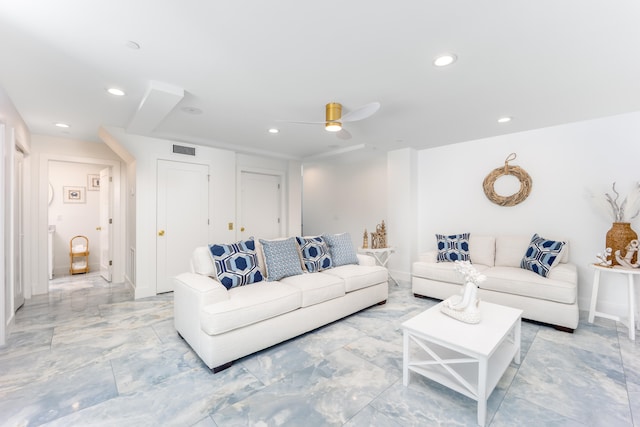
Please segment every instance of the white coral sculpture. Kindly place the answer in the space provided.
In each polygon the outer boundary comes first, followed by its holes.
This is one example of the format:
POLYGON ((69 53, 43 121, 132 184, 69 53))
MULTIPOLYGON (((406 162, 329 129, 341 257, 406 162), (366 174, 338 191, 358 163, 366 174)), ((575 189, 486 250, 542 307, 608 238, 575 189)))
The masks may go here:
POLYGON ((477 286, 481 283, 486 280, 486 276, 480 274, 474 266, 468 261, 455 261, 455 270, 460 273, 464 276, 465 283, 472 283, 477 286))
POLYGON ((606 193, 602 196, 591 196, 597 207, 603 212, 614 222, 629 222, 640 215, 640 183, 635 183, 627 196, 622 200, 620 200, 620 194, 616 189, 615 181, 612 186, 612 194, 606 193))

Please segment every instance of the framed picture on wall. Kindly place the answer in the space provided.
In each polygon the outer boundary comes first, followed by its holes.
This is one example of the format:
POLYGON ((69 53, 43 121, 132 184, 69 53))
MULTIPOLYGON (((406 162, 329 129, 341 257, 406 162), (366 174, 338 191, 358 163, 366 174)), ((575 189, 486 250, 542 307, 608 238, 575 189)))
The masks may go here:
POLYGON ((98 191, 100 187, 100 176, 97 174, 88 174, 87 177, 87 190, 90 191, 98 191))
POLYGON ((63 188, 63 199, 64 203, 85 203, 86 201, 85 195, 86 189, 85 187, 65 186, 63 188))

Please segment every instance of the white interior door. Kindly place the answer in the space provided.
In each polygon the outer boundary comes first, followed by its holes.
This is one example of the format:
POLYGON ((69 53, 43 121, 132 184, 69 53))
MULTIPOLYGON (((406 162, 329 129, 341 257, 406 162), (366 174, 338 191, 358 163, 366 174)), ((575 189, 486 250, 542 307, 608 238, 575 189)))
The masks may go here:
POLYGON ((208 241, 208 166, 204 165, 163 160, 158 160, 157 197, 157 273, 156 293, 173 291, 173 286, 171 278, 181 273, 189 271, 189 263, 192 252, 196 247, 206 245, 208 241))
POLYGON ((112 280, 112 248, 111 241, 112 231, 111 196, 112 192, 111 187, 112 180, 111 173, 111 168, 105 168, 100 171, 99 186, 99 251, 100 273, 103 278, 109 282, 112 280))
POLYGON ((14 202, 14 282, 14 309, 17 311, 24 303, 23 256, 23 243, 24 237, 23 214, 23 153, 17 149, 15 150, 14 169, 15 185, 14 202))
POLYGON ((243 239, 251 237, 267 239, 281 237, 282 233, 281 220, 281 176, 249 172, 241 172, 240 217, 240 238, 243 239))

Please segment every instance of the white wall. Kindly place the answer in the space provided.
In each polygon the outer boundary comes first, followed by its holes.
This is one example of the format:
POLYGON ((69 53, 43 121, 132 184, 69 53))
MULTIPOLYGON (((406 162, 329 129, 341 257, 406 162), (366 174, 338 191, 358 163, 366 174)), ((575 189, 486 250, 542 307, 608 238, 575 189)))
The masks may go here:
MULTIPOLYGON (((587 265, 595 261, 595 254, 604 250, 605 234, 612 224, 597 213, 586 195, 589 190, 601 193, 610 191, 612 182, 617 181, 620 190, 627 191, 634 182, 640 181, 640 112, 484 139, 420 151, 418 163, 419 173, 418 184, 419 252, 436 247, 434 233, 448 233, 469 232, 478 234, 515 233, 529 235, 537 232, 543 236, 567 238, 570 242, 570 261, 579 266, 579 302, 581 309, 586 310, 591 296, 592 272, 587 265), (530 196, 522 203, 513 207, 501 207, 489 201, 482 190, 483 179, 494 169, 504 165, 505 158, 512 152, 517 153, 517 159, 509 164, 520 166, 528 172, 533 182, 530 196)), ((621 314, 626 309, 625 284, 624 278, 606 274, 601 279, 600 308, 621 314)), ((640 231, 640 221, 631 224, 636 231, 640 231)))
MULTIPOLYGON (((387 153, 355 153, 339 158, 330 158, 313 162, 305 162, 303 166, 303 235, 316 235, 324 233, 334 233, 349 232, 356 248, 362 246, 364 229, 371 233, 382 220, 387 220, 387 153)), ((387 232, 389 245, 394 245, 394 235, 387 232)))
POLYGON ((99 197, 99 191, 90 191, 87 180, 87 175, 98 175, 105 166, 101 165, 60 161, 49 161, 49 182, 53 189, 53 198, 48 211, 48 224, 57 226, 53 241, 54 267, 54 275, 58 277, 69 274, 70 262, 69 255, 70 239, 77 235, 85 235, 89 240, 89 248, 90 252, 89 261, 90 271, 99 271, 99 233, 96 229, 99 225, 100 204, 99 197), (63 188, 67 186, 83 187, 85 195, 85 203, 64 203, 63 188))
POLYGON ((415 149, 408 148, 388 152, 387 157, 388 172, 387 185, 388 190, 387 207, 387 230, 390 241, 388 245, 394 247, 394 254, 389 258, 388 267, 392 276, 397 280, 410 281, 411 262, 417 250, 418 242, 417 234, 418 216, 417 159, 418 155, 415 149))

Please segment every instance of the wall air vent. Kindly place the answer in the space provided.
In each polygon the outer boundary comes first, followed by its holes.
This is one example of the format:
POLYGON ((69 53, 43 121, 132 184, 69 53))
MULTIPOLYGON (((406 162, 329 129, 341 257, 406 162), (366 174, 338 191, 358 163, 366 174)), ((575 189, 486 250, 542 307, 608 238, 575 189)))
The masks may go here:
POLYGON ((195 147, 190 147, 175 145, 174 143, 173 148, 173 153, 188 155, 195 156, 195 147))

